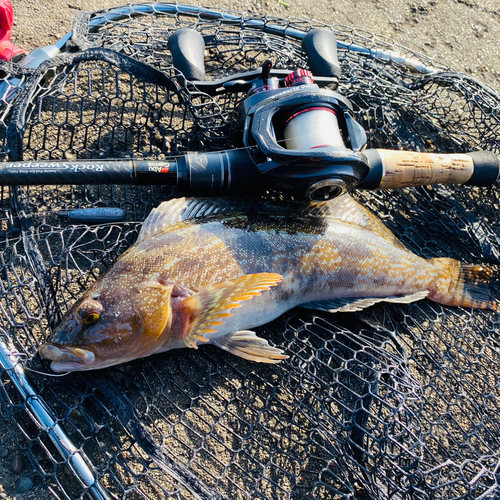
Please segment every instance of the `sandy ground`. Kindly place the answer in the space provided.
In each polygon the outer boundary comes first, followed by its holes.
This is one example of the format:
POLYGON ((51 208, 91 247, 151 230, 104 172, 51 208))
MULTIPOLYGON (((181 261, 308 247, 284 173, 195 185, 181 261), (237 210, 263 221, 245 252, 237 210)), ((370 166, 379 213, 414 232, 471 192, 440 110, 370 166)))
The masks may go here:
MULTIPOLYGON (((500 0, 413 0, 409 1, 391 0, 284 0, 214 0, 203 5, 243 12, 248 11, 282 17, 296 17, 319 20, 329 23, 339 23, 388 37, 405 46, 431 57, 436 61, 473 76, 500 91, 500 56, 497 47, 500 36, 500 0)), ((70 30, 76 12, 80 10, 94 11, 124 5, 124 0, 12 0, 15 14, 15 23, 12 40, 18 45, 29 51, 37 47, 54 43, 70 30)), ((4 491, 12 493, 15 477, 10 470, 12 459, 11 455, 0 460, 0 500, 14 498, 4 491)), ((5 429, 0 420, 0 446, 2 443, 5 429)), ((192 0, 186 0, 182 3, 197 4, 192 0)))

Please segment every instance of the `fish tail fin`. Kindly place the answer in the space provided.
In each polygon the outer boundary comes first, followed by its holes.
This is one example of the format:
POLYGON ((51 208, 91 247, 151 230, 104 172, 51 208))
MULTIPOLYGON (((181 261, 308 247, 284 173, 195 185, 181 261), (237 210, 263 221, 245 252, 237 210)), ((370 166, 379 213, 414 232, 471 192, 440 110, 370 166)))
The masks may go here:
POLYGON ((437 278, 431 288, 428 298, 444 305, 484 309, 498 310, 498 302, 492 298, 489 283, 493 273, 491 269, 483 266, 462 263, 457 260, 449 258, 435 258, 429 260, 437 269, 437 278))

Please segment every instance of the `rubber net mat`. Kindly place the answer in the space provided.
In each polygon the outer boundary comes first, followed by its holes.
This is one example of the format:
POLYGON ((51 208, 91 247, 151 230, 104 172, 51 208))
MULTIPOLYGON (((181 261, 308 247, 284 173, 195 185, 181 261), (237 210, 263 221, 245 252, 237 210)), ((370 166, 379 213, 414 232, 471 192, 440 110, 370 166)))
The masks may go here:
MULTIPOLYGON (((499 497, 500 435, 500 371, 499 318, 496 312, 444 307, 426 300, 411 304, 382 304, 361 312, 335 315, 296 309, 256 331, 291 356, 279 365, 258 365, 211 347, 173 351, 107 369, 57 378, 27 370, 28 379, 54 419, 51 429, 62 429, 74 448, 66 457, 34 417, 33 400, 22 396, 12 378, 13 367, 0 370, 0 408, 8 438, 35 468, 35 498, 46 498, 193 499, 486 499, 499 497), (76 452, 105 493, 89 486, 75 469, 76 452)), ((231 148, 232 111, 244 95, 236 93, 215 97, 182 85, 167 47, 168 36, 179 27, 195 27, 205 38, 207 80, 258 68, 269 57, 277 68, 291 69, 308 66, 299 38, 316 26, 333 30, 337 36, 342 73, 338 92, 352 101, 356 118, 368 133, 368 147, 449 153, 483 149, 500 153, 500 96, 493 89, 375 35, 336 25, 331 27, 298 19, 268 18, 165 4, 150 4, 78 16, 66 52, 33 71, 11 64, 2 65, 3 79, 9 79, 14 97, 0 103, 1 156, 3 160, 37 159, 124 158, 166 159, 188 152, 231 148)), ((15 361, 31 369, 50 374, 49 366, 36 354, 69 306, 134 242, 145 216, 162 201, 177 195, 171 186, 51 186, 3 188, 0 193, 0 340, 15 361), (126 209, 126 222, 97 225, 73 225, 59 212, 96 206, 126 209)), ((409 249, 424 257, 447 256, 492 267, 498 273, 500 260, 499 187, 487 188, 451 187, 414 188, 388 192, 357 192, 353 195, 375 212, 409 249)), ((499 298, 499 281, 494 278, 493 293, 499 298)))

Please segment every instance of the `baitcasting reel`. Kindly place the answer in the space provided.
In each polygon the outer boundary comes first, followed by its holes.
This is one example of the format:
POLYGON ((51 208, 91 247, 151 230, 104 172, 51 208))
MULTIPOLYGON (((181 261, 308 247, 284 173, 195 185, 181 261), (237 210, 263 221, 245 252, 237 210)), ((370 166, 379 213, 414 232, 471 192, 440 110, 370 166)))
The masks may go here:
POLYGON ((278 79, 270 76, 271 65, 268 61, 262 68, 262 77, 253 84, 247 98, 240 104, 238 124, 243 131, 242 142, 259 174, 258 178, 273 188, 312 200, 323 200, 335 197, 356 187, 368 174, 369 166, 367 159, 361 152, 366 144, 366 133, 353 118, 349 101, 340 95, 328 89, 321 89, 314 83, 312 73, 306 70, 295 70, 284 79, 284 86, 280 87, 278 79))
MULTIPOLYGON (((188 154, 177 167, 179 186, 182 190, 201 195, 217 190, 230 192, 268 187, 312 200, 325 200, 336 196, 357 186, 369 173, 369 165, 366 156, 361 153, 367 142, 365 130, 353 119, 351 105, 346 98, 327 88, 321 89, 314 81, 312 72, 302 69, 291 72, 274 70, 269 60, 265 62, 260 71, 233 76, 221 86, 204 81, 203 53, 205 48, 203 38, 197 31, 187 28, 176 31, 168 40, 175 65, 195 87, 208 93, 218 92, 247 91, 247 97, 238 105, 234 141, 238 149, 221 153, 194 155, 188 154)), ((314 72, 321 75, 318 79, 336 89, 340 76, 340 67, 337 57, 336 41, 333 33, 325 30, 314 30, 303 38, 303 46, 314 72)))
POLYGON ((354 189, 385 189, 430 184, 465 184, 483 186, 492 185, 499 176, 500 162, 494 153, 484 151, 465 154, 434 154, 400 151, 366 149, 367 137, 363 128, 355 121, 350 101, 336 92, 341 72, 338 59, 335 35, 328 30, 314 29, 302 39, 302 47, 307 56, 311 71, 299 69, 292 72, 273 68, 269 60, 259 69, 212 81, 205 81, 204 57, 205 41, 198 31, 183 27, 167 39, 175 67, 183 74, 186 80, 183 84, 194 87, 210 95, 244 91, 248 94, 237 107, 234 134, 235 149, 205 153, 190 152, 175 161, 118 160, 34 161, 5 163, 0 166, 0 185, 30 184, 140 184, 177 185, 185 195, 205 196, 231 194, 255 194, 271 188, 296 197, 317 201, 327 200, 354 189), (327 85, 321 89, 317 83, 327 85))

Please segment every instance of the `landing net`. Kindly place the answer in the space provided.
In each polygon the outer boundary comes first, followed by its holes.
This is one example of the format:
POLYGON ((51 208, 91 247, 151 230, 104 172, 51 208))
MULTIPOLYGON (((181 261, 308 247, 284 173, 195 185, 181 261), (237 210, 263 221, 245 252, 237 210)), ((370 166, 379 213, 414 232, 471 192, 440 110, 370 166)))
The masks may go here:
MULTIPOLYGON (((35 497, 147 499, 159 498, 192 499, 491 499, 499 496, 500 374, 499 316, 494 312, 445 307, 426 300, 408 305, 382 304, 358 313, 332 315, 296 309, 257 331, 291 356, 279 365, 258 365, 211 347, 173 351, 100 371, 54 378, 27 371, 30 383, 58 425, 73 446, 65 456, 34 417, 34 396, 24 398, 13 378, 14 368, 6 366, 0 371, 0 414, 5 418, 6 441, 32 462, 35 497), (75 463, 78 456, 97 481, 91 488, 75 463)), ((318 26, 335 31, 342 73, 338 92, 352 101, 356 117, 368 133, 368 147, 447 153, 484 149, 500 153, 500 95, 475 80, 372 34, 337 25, 331 27, 303 20, 255 16, 169 4, 147 4, 79 16, 62 54, 32 72, 10 64, 3 65, 3 81, 10 80, 15 97, 0 104, 1 160, 134 158, 167 159, 191 151, 231 149, 232 110, 245 95, 237 93, 214 97, 181 85, 167 46, 168 36, 180 27, 193 27, 205 37, 207 80, 258 68, 269 57, 277 69, 308 67, 300 42, 305 33, 318 26), (171 86, 153 77, 160 71, 171 86)), ((36 355, 70 305, 135 241, 141 223, 153 207, 177 194, 171 187, 106 186, 20 187, 0 190, 0 340, 14 362, 47 373, 50 368, 36 355), (98 225, 74 225, 57 212, 98 206, 124 208, 127 222, 98 225)), ((410 250, 424 257, 444 256, 491 266, 498 274, 500 261, 499 187, 487 188, 453 187, 412 188, 394 192, 358 192, 354 195, 379 216, 410 250)), ((492 290, 498 299, 500 288, 496 279, 492 290)))

